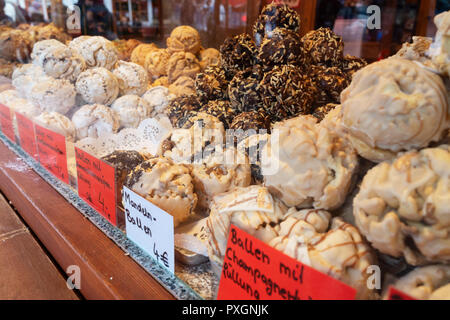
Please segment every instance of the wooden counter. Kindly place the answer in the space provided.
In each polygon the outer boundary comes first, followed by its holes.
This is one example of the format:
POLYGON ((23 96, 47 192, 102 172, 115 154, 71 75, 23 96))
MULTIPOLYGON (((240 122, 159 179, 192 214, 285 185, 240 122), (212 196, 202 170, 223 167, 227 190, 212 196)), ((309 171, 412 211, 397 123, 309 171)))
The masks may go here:
POLYGON ((16 209, 18 213, 63 271, 72 265, 77 265, 81 272, 81 285, 80 294, 87 299, 175 299, 172 295, 134 261, 111 240, 98 229, 25 163, 0 141, 0 190, 16 209))

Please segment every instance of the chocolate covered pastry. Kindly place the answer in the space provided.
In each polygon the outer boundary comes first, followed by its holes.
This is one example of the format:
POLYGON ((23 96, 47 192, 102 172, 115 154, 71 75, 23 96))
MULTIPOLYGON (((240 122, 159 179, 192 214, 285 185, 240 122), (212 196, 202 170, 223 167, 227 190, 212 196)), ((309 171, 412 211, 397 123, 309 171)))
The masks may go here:
POLYGON ((192 53, 186 52, 178 52, 173 54, 169 59, 167 65, 167 72, 169 83, 172 83, 180 77, 183 76, 187 76, 195 79, 196 74, 200 72, 201 70, 199 63, 196 57, 192 53))
POLYGON ((450 166, 450 148, 446 144, 438 148, 431 148, 408 152, 391 161, 382 162, 367 172, 363 180, 359 192, 354 199, 353 206, 353 211, 356 223, 361 232, 373 246, 381 252, 396 257, 404 257, 409 264, 414 265, 437 262, 446 263, 450 262, 450 236, 449 211, 450 205, 449 188, 450 166))
POLYGON ((348 80, 348 85, 351 82, 353 74, 364 67, 368 64, 364 59, 356 57, 350 55, 346 55, 342 61, 341 68, 348 80))
POLYGON ((181 128, 186 120, 186 116, 194 111, 198 111, 201 107, 200 103, 195 95, 188 96, 181 96, 171 100, 167 108, 166 109, 166 113, 172 124, 174 128, 181 128))
POLYGON ((261 93, 263 97, 264 109, 273 121, 277 121, 296 116, 300 114, 309 114, 316 95, 316 88, 308 76, 302 74, 301 70, 297 67, 292 65, 284 65, 282 66, 277 66, 271 71, 265 74, 260 84, 261 88, 261 93))
POLYGON ((313 80, 318 90, 316 95, 314 101, 315 106, 321 106, 330 103, 340 103, 340 94, 350 83, 345 73, 342 72, 340 68, 336 67, 327 67, 316 65, 311 67, 310 72, 310 76, 313 80))
POLYGON ((330 111, 335 109, 338 105, 333 103, 328 103, 328 104, 318 107, 313 111, 312 115, 318 119, 320 123, 325 117, 330 111))
POLYGON ((195 80, 195 84, 196 92, 200 100, 204 103, 208 102, 210 100, 219 100, 226 99, 227 97, 228 79, 227 81, 225 70, 221 67, 216 65, 216 66, 209 67, 201 73, 197 74, 195 80))
POLYGON ((183 52, 187 52, 191 53, 195 55, 199 52, 201 47, 201 43, 200 36, 198 32, 195 28, 189 26, 183 25, 184 26, 179 26, 173 29, 169 37, 166 42, 168 50, 172 53, 183 52))
POLYGON ((262 42, 265 36, 266 37, 270 38, 272 31, 277 28, 289 29, 295 32, 299 32, 300 28, 301 20, 299 14, 288 6, 273 3, 268 5, 263 8, 253 27, 253 33, 256 44, 258 47, 262 42))
POLYGON ((259 129, 264 129, 268 131, 266 132, 270 132, 270 127, 271 123, 267 115, 266 115, 260 110, 252 110, 254 111, 243 112, 237 115, 233 120, 229 128, 235 130, 235 134, 238 130, 242 130, 246 133, 238 139, 239 141, 243 139, 247 136, 246 131, 251 130, 255 130, 257 133, 259 129))
POLYGON ((116 193, 116 200, 120 205, 122 201, 122 192, 123 186, 129 173, 134 169, 142 163, 148 159, 147 155, 136 151, 130 151, 117 150, 112 153, 101 158, 104 161, 112 165, 115 169, 116 193))
POLYGON ((261 94, 261 87, 260 83, 261 79, 261 74, 254 68, 250 68, 248 69, 237 73, 231 81, 228 86, 228 94, 230 101, 231 105, 239 111, 242 112, 257 110, 263 107, 263 102, 261 94))
POLYGON ((138 165, 128 176, 125 183, 126 186, 160 208, 173 216, 174 228, 192 216, 197 205, 197 196, 194 192, 194 188, 190 171, 188 167, 180 164, 176 164, 169 159, 160 157, 154 157, 138 165))
POLYGON ((299 65, 300 66, 304 65, 306 56, 302 45, 300 36, 298 32, 292 30, 280 28, 276 28, 268 35, 264 37, 261 44, 258 48, 257 60, 265 66, 271 66, 287 64, 299 65))
POLYGON ((328 28, 319 28, 319 29, 310 31, 302 38, 302 42, 305 50, 311 60, 315 64, 325 64, 329 66, 333 65, 337 65, 343 59, 344 43, 341 37, 334 34, 332 30, 328 28))
POLYGON ((132 62, 118 61, 113 71, 114 76, 115 75, 119 85, 119 91, 120 95, 140 95, 144 94, 147 88, 148 84, 148 75, 145 69, 141 66, 132 62))
POLYGON ((229 101, 221 100, 210 100, 207 104, 203 105, 199 112, 203 112, 209 114, 218 118, 224 125, 225 129, 230 128, 231 124, 237 113, 237 111, 230 105, 229 101))
POLYGON ((254 59, 256 52, 255 44, 252 39, 249 35, 244 33, 233 37, 226 38, 224 42, 220 47, 221 58, 222 64, 225 69, 229 70, 234 73, 238 71, 244 70, 250 67, 254 64, 254 59))

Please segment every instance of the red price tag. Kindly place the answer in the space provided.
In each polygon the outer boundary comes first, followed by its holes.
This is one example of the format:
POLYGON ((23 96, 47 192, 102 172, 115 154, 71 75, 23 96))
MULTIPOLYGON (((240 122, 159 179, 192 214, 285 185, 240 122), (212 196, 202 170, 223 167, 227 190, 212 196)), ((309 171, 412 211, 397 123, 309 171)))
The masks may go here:
POLYGON ((66 145, 65 137, 62 135, 35 124, 35 129, 36 141, 39 159, 40 164, 60 180, 67 184, 69 183, 69 178, 67 166, 66 145))
POLYGON ((23 150, 31 156, 37 160, 38 160, 37 153, 37 149, 34 128, 34 123, 29 119, 23 115, 17 112, 15 112, 20 140, 20 144, 23 150))
POLYGON ((226 253, 219 286, 218 299, 223 300, 354 300, 357 293, 355 289, 292 258, 288 256, 232 225, 230 231, 226 253))
POLYGON ((392 286, 389 287, 389 288, 387 301, 388 300, 416 300, 416 299, 399 290, 392 286))
POLYGON ((13 122, 10 108, 2 104, 0 104, 0 127, 2 131, 3 134, 13 142, 15 142, 15 136, 13 126, 13 122))
POLYGON ((78 148, 75 147, 78 184, 78 195, 115 226, 117 225, 116 214, 115 172, 115 168, 95 157, 78 148))

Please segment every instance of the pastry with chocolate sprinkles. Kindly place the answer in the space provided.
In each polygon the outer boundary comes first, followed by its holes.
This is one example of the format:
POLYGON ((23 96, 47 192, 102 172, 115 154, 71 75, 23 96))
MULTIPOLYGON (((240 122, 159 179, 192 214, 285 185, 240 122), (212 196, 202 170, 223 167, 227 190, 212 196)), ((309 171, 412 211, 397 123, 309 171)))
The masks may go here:
POLYGON ((319 122, 323 120, 327 114, 338 106, 338 104, 330 103, 327 104, 319 107, 318 107, 315 109, 312 115, 318 119, 319 121, 319 122))
POLYGON ((204 112, 213 116, 217 117, 223 124, 225 129, 229 128, 234 118, 237 114, 237 110, 230 105, 229 101, 219 100, 211 100, 198 111, 200 112, 204 112))
POLYGON ((315 98, 317 94, 317 90, 314 84, 308 76, 303 75, 300 68, 292 65, 285 65, 281 66, 277 66, 271 71, 265 74, 261 82, 261 90, 265 112, 271 117, 271 121, 274 122, 302 114, 309 114, 315 98))
POLYGON ((298 32, 287 29, 277 28, 273 30, 270 36, 266 35, 258 49, 257 61, 266 66, 272 66, 286 64, 301 65, 305 65, 305 53, 298 32))
POLYGON ((256 45, 259 46, 262 42, 266 35, 270 37, 272 32, 276 28, 282 28, 291 30, 297 33, 300 29, 301 20, 299 14, 294 10, 290 8, 286 5, 281 5, 273 3, 264 7, 260 15, 255 23, 253 27, 253 32, 256 45))
POLYGON ((195 111, 199 110, 201 106, 200 103, 195 95, 190 95, 188 96, 181 96, 176 98, 172 100, 166 110, 166 114, 171 122, 172 126, 176 128, 181 128, 189 117, 193 115, 195 111))
MULTIPOLYGON (((271 124, 268 116, 261 111, 250 111, 246 112, 243 112, 236 116, 233 120, 229 128, 233 130, 234 138, 235 143, 238 143, 247 137, 252 134, 257 134, 261 130, 267 130, 267 133, 269 133, 271 124)), ((227 142, 231 138, 227 136, 227 142)))
POLYGON ((326 28, 321 28, 308 32, 302 39, 303 46, 311 61, 315 64, 324 64, 330 66, 337 65, 343 60, 344 43, 341 37, 333 33, 332 29, 326 28))
POLYGON ((344 73, 349 80, 350 81, 351 81, 353 74, 364 67, 368 64, 364 59, 349 55, 346 55, 342 61, 341 68, 344 73))
POLYGON ((315 104, 316 106, 320 106, 324 105, 328 103, 340 103, 340 95, 343 90, 349 85, 349 80, 339 67, 327 67, 316 65, 311 67, 310 76, 316 84, 318 89, 318 93, 316 97, 315 104))
POLYGON ((201 101, 205 103, 210 100, 220 100, 227 99, 227 93, 228 83, 225 72, 220 66, 213 66, 209 67, 202 73, 197 74, 195 81, 195 87, 198 97, 201 101))
POLYGON ((263 107, 263 104, 260 89, 261 73, 255 68, 247 68, 249 69, 240 72, 236 74, 228 86, 228 96, 230 100, 231 105, 236 109, 241 112, 255 110, 257 110, 263 107))
POLYGON ((226 38, 224 42, 220 47, 221 58, 222 64, 227 71, 234 72, 244 70, 250 67, 254 64, 254 58, 256 51, 255 45, 250 35, 244 33, 233 37, 226 38))
POLYGON ((101 158, 104 161, 110 164, 115 168, 116 190, 116 198, 119 204, 121 204, 122 194, 122 189, 127 176, 132 170, 140 164, 149 158, 145 155, 136 151, 129 151, 117 150, 112 153, 101 158))

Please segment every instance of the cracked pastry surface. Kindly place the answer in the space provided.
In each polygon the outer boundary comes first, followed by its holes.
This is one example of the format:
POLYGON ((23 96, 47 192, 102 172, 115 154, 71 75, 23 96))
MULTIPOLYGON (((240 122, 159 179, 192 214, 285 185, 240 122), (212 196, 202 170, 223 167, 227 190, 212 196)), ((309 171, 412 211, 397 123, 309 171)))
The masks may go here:
POLYGON ((176 164, 169 159, 158 157, 154 157, 142 163, 133 170, 128 176, 125 185, 168 213, 174 217, 174 227, 187 220, 193 214, 197 204, 197 195, 195 194, 189 167, 180 164, 176 164))
POLYGON ((146 55, 144 65, 150 77, 155 80, 159 78, 167 75, 167 65, 169 60, 171 56, 167 49, 157 49, 150 52, 146 55))
POLYGON ((168 50, 172 53, 183 52, 187 52, 191 53, 195 55, 200 51, 201 47, 201 41, 200 36, 198 32, 195 28, 185 25, 179 26, 173 29, 169 37, 166 42, 168 50))
POLYGON ((170 93, 168 88, 161 86, 157 86, 151 88, 145 92, 142 98, 148 102, 153 111, 150 117, 156 117, 164 115, 167 107, 168 107, 170 101, 176 97, 170 93))
POLYGON ((102 104, 109 105, 116 99, 119 94, 119 83, 114 74, 105 68, 98 67, 98 68, 89 69, 80 74, 75 84, 77 92, 80 94, 84 101, 91 104, 102 104))
POLYGON ((85 61, 88 68, 101 67, 112 70, 118 59, 118 54, 117 50, 112 42, 103 37, 99 36, 86 36, 77 38, 69 43, 69 47, 76 51, 80 55, 84 58, 85 61))
POLYGON ((144 67, 145 65, 146 58, 150 53, 159 49, 156 45, 152 43, 148 44, 147 43, 144 43, 140 44, 134 48, 131 54, 130 61, 134 63, 138 64, 144 67))
POLYGON ((183 96, 192 95, 196 93, 195 86, 195 80, 190 77, 185 76, 181 76, 175 81, 171 84, 170 84, 168 89, 170 93, 176 96, 183 96))
POLYGON ((437 75, 408 60, 396 58, 390 58, 385 60, 371 64, 354 74, 352 83, 341 93, 341 102, 340 123, 343 129, 348 132, 350 140, 361 156, 372 161, 377 162, 393 158, 398 152, 415 148, 422 148, 428 146, 430 142, 438 141, 449 126, 449 108, 446 89, 442 79, 437 75))
POLYGON ((30 98, 31 102, 37 106, 42 111, 54 111, 65 115, 75 104, 76 92, 74 86, 67 80, 61 79, 45 78, 34 84, 31 89, 30 98))
POLYGON ((29 59, 33 43, 30 37, 27 32, 20 30, 12 29, 0 33, 0 58, 10 61, 18 61, 22 63, 26 63, 29 59))
POLYGON ((230 225, 232 224, 244 231, 267 243, 274 238, 278 236, 279 228, 279 224, 288 210, 283 203, 272 196, 266 187, 254 185, 247 187, 237 187, 226 193, 221 194, 214 197, 210 209, 210 214, 207 220, 206 226, 208 238, 207 242, 208 254, 211 262, 219 266, 222 266, 225 254, 230 225))
POLYGON ((331 219, 331 214, 323 210, 306 209, 298 211, 291 207, 280 224, 279 236, 269 241, 270 245, 297 260, 339 280, 357 289, 357 299, 377 298, 375 292, 367 287, 367 282, 370 275, 367 271, 368 267, 376 263, 376 258, 370 247, 364 240, 357 228, 345 222, 340 218, 331 219))
POLYGON ((450 76, 450 11, 446 11, 439 14, 434 17, 434 22, 437 28, 435 40, 431 45, 428 54, 431 56, 433 64, 437 67, 438 71, 445 76, 450 76))
POLYGON ((122 128, 137 128, 141 122, 145 119, 150 118, 153 111, 153 109, 149 103, 144 99, 136 95, 125 95, 115 100, 113 104, 111 105, 111 109, 115 111, 119 119, 121 129, 122 128))
POLYGON ((201 70, 199 63, 196 57, 192 53, 186 52, 178 52, 173 54, 172 54, 168 61, 167 66, 167 72, 169 83, 172 83, 180 77, 183 76, 187 76, 195 79, 196 74, 200 72, 201 70))
POLYGON ((55 112, 43 112, 38 116, 33 119, 40 125, 44 127, 62 135, 66 137, 67 141, 75 142, 76 138, 76 129, 74 125, 70 119, 63 115, 59 113, 55 112))
POLYGON ((278 143, 272 143, 272 139, 264 146, 263 150, 268 156, 262 159, 261 163, 265 186, 275 195, 279 197, 287 206, 300 208, 311 207, 319 209, 333 210, 342 205, 349 191, 352 179, 357 167, 358 162, 356 152, 347 142, 325 126, 320 125, 313 116, 300 116, 273 124, 272 129, 272 136, 275 131, 278 135, 278 143))
POLYGON ((97 138, 105 134, 116 133, 120 126, 119 120, 115 112, 110 108, 104 105, 98 104, 94 104, 92 105, 85 105, 76 111, 72 117, 72 121, 76 128, 77 132, 77 138, 82 139, 88 137, 97 138))
POLYGON ((430 57, 428 55, 428 51, 432 43, 433 39, 428 37, 414 36, 412 38, 412 43, 407 42, 403 43, 402 48, 393 56, 414 61, 422 62, 425 66, 434 67, 430 57))
POLYGON ((450 300, 450 266, 446 265, 433 265, 429 266, 421 267, 415 269, 391 284, 396 288, 414 298, 421 300, 450 300))
POLYGON ((147 88, 148 84, 148 76, 146 70, 141 66, 132 62, 118 61, 112 73, 116 76, 119 86, 119 91, 120 95, 138 95, 140 96, 144 94, 147 88))
POLYGON ((361 232, 373 246, 381 252, 396 257, 404 257, 410 265, 419 265, 424 263, 437 262, 448 263, 450 259, 450 200, 449 196, 450 158, 450 147, 445 145, 439 148, 430 148, 419 151, 411 151, 400 156, 394 160, 382 162, 368 172, 363 179, 360 189, 353 202, 353 212, 356 223, 361 232))

